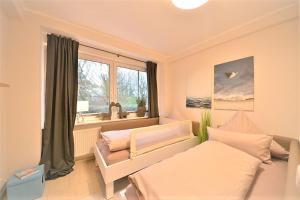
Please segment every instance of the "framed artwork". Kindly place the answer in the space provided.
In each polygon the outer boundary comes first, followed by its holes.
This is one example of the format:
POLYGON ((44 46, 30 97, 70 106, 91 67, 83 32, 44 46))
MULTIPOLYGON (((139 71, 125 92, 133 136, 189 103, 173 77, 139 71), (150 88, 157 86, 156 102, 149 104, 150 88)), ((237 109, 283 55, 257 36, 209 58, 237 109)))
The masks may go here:
POLYGON ((214 109, 229 110, 237 110, 254 111, 254 56, 251 57, 243 58, 238 60, 216 65, 214 67, 214 94, 213 103, 214 109))
POLYGON ((186 107, 193 108, 198 108, 211 109, 211 98, 209 97, 199 98, 201 97, 187 97, 186 100, 186 107))

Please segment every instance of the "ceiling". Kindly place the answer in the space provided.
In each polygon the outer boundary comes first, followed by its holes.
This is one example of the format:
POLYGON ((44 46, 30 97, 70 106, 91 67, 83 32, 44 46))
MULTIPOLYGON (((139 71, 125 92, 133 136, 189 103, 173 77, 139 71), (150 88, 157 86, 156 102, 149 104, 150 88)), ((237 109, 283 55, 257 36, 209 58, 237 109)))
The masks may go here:
POLYGON ((209 2, 201 7, 193 10, 181 10, 173 6, 170 0, 22 0, 23 5, 26 9, 38 12, 88 27, 119 37, 167 55, 171 55, 177 52, 188 48, 196 43, 200 43, 231 29, 242 25, 252 20, 289 5, 297 2, 297 0, 209 0, 209 2))

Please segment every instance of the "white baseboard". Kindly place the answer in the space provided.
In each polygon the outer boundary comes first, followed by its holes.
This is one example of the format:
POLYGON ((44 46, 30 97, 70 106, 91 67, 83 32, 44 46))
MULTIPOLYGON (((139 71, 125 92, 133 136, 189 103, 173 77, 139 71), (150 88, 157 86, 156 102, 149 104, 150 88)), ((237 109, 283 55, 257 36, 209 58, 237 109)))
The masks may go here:
POLYGON ((92 154, 88 154, 80 156, 75 157, 75 161, 88 160, 90 160, 95 158, 93 152, 92 154))

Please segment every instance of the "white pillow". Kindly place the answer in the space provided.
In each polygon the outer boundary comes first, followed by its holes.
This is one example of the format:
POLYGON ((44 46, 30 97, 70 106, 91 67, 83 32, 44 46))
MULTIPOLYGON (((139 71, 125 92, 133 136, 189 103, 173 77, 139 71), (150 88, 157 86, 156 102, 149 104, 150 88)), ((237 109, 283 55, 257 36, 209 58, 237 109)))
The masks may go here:
MULTIPOLYGON (((228 131, 245 133, 252 134, 264 134, 262 130, 257 127, 256 126, 247 116, 244 112, 240 111, 238 111, 230 120, 220 127, 221 130, 225 130, 228 131)), ((289 154, 289 152, 287 151, 279 144, 276 141, 272 140, 270 151, 272 156, 275 157, 282 159, 287 159, 289 154)))
POLYGON ((139 147, 148 146, 153 145, 157 143, 161 143, 166 140, 177 138, 183 138, 187 136, 192 136, 191 130, 191 126, 192 122, 190 121, 177 121, 177 122, 161 125, 157 125, 140 128, 121 130, 110 131, 101 133, 103 140, 108 144, 110 151, 117 151, 130 148, 130 141, 132 132, 133 134, 141 133, 136 136, 136 145, 139 147))
POLYGON ((119 130, 103 132, 101 134, 104 141, 108 144, 110 151, 117 151, 127 149, 130 147, 130 135, 131 129, 126 129, 128 130, 119 130))
POLYGON ((271 164, 270 146, 272 141, 272 136, 265 135, 261 134, 245 134, 236 132, 224 131, 219 129, 215 129, 208 127, 208 131, 209 139, 210 140, 221 142, 238 149, 243 151, 259 159, 265 163, 271 164))
POLYGON ((235 113, 233 117, 220 127, 220 129, 230 131, 235 131, 245 133, 261 134, 264 132, 256 126, 247 116, 244 112, 240 111, 239 111, 235 113))
POLYGON ((275 141, 273 140, 272 139, 271 148, 270 146, 270 151, 272 156, 280 159, 287 160, 289 156, 289 152, 285 150, 285 148, 283 147, 275 141))

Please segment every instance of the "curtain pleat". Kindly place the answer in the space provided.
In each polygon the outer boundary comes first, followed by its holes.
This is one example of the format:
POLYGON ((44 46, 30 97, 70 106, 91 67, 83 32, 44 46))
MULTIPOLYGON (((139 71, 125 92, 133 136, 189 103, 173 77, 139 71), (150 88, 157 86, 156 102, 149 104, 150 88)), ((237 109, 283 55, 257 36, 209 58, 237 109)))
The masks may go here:
POLYGON ((147 68, 147 74, 148 92, 148 116, 151 118, 159 117, 158 102, 157 83, 157 64, 153 62, 148 61, 146 64, 147 68))
POLYGON ((74 143, 73 132, 76 116, 77 97, 78 79, 78 49, 79 43, 71 39, 52 34, 47 35, 47 54, 46 77, 45 109, 45 123, 44 128, 42 131, 42 154, 40 163, 45 165, 45 169, 46 179, 53 179, 68 174, 73 170, 74 162, 74 143))

